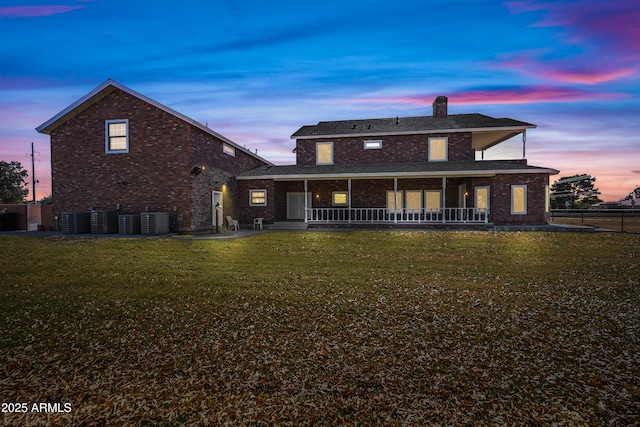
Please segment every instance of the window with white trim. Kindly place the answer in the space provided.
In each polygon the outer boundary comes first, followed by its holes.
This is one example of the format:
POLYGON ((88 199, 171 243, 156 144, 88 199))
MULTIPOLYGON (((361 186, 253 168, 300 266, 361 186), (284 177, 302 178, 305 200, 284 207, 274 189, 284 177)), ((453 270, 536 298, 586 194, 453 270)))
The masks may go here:
POLYGON ((225 143, 223 143, 223 153, 224 153, 231 156, 235 156, 236 152, 235 151, 235 147, 225 143))
POLYGON ((318 165, 329 164, 333 164, 333 142, 317 142, 316 145, 316 164, 318 165))
POLYGON ((422 190, 405 190, 405 201, 407 212, 412 213, 419 213, 422 209, 422 190))
POLYGON ((266 206, 267 204, 267 190, 265 189, 261 189, 259 190, 250 190, 249 199, 249 205, 252 206, 266 206))
POLYGON ((549 185, 546 185, 545 188, 545 213, 549 213, 550 211, 550 189, 549 185))
POLYGON ((105 149, 107 154, 128 153, 129 151, 129 123, 128 119, 118 119, 114 120, 105 120, 105 149))
POLYGON ((387 211, 391 213, 401 213, 403 208, 403 192, 402 190, 395 192, 392 189, 387 192, 387 211))
POLYGON ((486 211, 490 205, 490 186, 478 186, 474 188, 475 194, 474 198, 475 202, 475 208, 486 211))
POLYGON ((348 206, 348 192, 336 191, 332 193, 332 202, 333 206, 348 206))
POLYGON ((440 190, 425 190, 425 207, 427 211, 436 211, 440 210, 442 198, 440 190))
POLYGON ((428 161, 432 162, 443 161, 448 161, 448 137, 434 137, 428 139, 428 161))
POLYGON ((364 150, 381 149, 382 147, 382 140, 365 140, 364 143, 364 150))
POLYGON ((527 214, 527 185, 511 185, 511 214, 527 214))

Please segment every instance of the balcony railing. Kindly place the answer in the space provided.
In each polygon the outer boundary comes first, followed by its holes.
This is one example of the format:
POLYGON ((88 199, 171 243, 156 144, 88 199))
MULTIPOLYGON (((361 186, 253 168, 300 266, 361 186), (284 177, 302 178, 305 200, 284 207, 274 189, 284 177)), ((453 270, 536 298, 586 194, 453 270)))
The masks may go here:
POLYGON ((305 222, 314 223, 411 223, 419 224, 424 223, 488 223, 489 214, 488 209, 480 208, 453 208, 431 209, 403 209, 393 210, 385 208, 307 208, 305 222))

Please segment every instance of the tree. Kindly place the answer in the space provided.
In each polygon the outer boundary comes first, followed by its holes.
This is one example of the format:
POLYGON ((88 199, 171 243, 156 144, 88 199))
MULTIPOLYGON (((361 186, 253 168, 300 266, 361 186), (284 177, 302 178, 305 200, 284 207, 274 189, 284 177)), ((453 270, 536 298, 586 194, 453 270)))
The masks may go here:
POLYGON ((621 200, 621 201, 635 199, 640 199, 640 186, 638 186, 628 195, 621 200))
POLYGON ((600 193, 598 189, 593 186, 596 178, 586 174, 576 175, 567 177, 563 177, 553 183, 550 189, 551 205, 551 209, 576 208, 587 208, 591 205, 603 201, 597 197, 600 193))
POLYGON ((25 180, 28 175, 27 171, 23 169, 21 163, 14 161, 8 163, 4 161, 0 161, 0 202, 9 204, 20 203, 25 203, 25 198, 29 191, 26 185, 25 180))

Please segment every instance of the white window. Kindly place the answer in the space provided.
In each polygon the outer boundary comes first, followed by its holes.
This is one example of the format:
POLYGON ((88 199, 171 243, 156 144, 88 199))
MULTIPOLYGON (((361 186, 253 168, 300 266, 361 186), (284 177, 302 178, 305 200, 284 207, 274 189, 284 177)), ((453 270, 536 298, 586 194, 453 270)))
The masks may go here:
POLYGON ((490 203, 489 198, 490 190, 490 186, 479 186, 475 188, 475 205, 476 209, 485 210, 489 209, 490 203))
POLYGON ((421 211, 422 207, 422 190, 406 190, 405 193, 406 208, 409 213, 417 213, 421 211))
POLYGON ((364 143, 364 149, 366 150, 377 149, 381 149, 382 147, 382 140, 365 140, 364 143))
POLYGON ((437 190, 425 190, 425 207, 427 211, 436 211, 440 210, 441 206, 441 191, 437 190))
POLYGON ((348 192, 333 192, 332 195, 332 202, 333 206, 348 206, 348 192))
POLYGON ((318 165, 329 164, 333 164, 333 142, 318 142, 316 145, 316 164, 318 165))
POLYGON ((267 192, 264 188, 260 190, 250 190, 250 196, 249 205, 252 206, 266 206, 267 204, 267 192))
POLYGON ((438 161, 448 161, 448 137, 436 137, 434 138, 429 138, 428 143, 428 160, 433 162, 438 161))
POLYGON ((228 144, 223 143, 223 153, 224 153, 231 156, 235 156, 235 148, 232 146, 228 144))
POLYGON ((128 119, 119 119, 117 120, 106 120, 105 125, 106 142, 105 140, 106 153, 110 154, 121 153, 129 153, 129 138, 128 119))
POLYGON ((550 211, 550 189, 549 185, 546 185, 545 188, 545 213, 549 213, 550 211))
POLYGON ((511 214, 527 214, 527 185, 511 185, 511 214))
POLYGON ((397 212, 398 213, 402 212, 403 204, 403 191, 396 191, 398 192, 391 191, 387 191, 387 208, 388 212, 393 213, 397 212))

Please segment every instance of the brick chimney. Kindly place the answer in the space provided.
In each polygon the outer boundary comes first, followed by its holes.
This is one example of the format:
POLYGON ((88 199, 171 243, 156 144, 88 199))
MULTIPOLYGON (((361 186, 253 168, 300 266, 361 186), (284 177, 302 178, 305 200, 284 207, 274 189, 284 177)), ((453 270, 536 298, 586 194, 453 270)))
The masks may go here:
POLYGON ((433 118, 448 118, 448 98, 445 96, 438 96, 434 101, 432 105, 433 107, 433 118))

